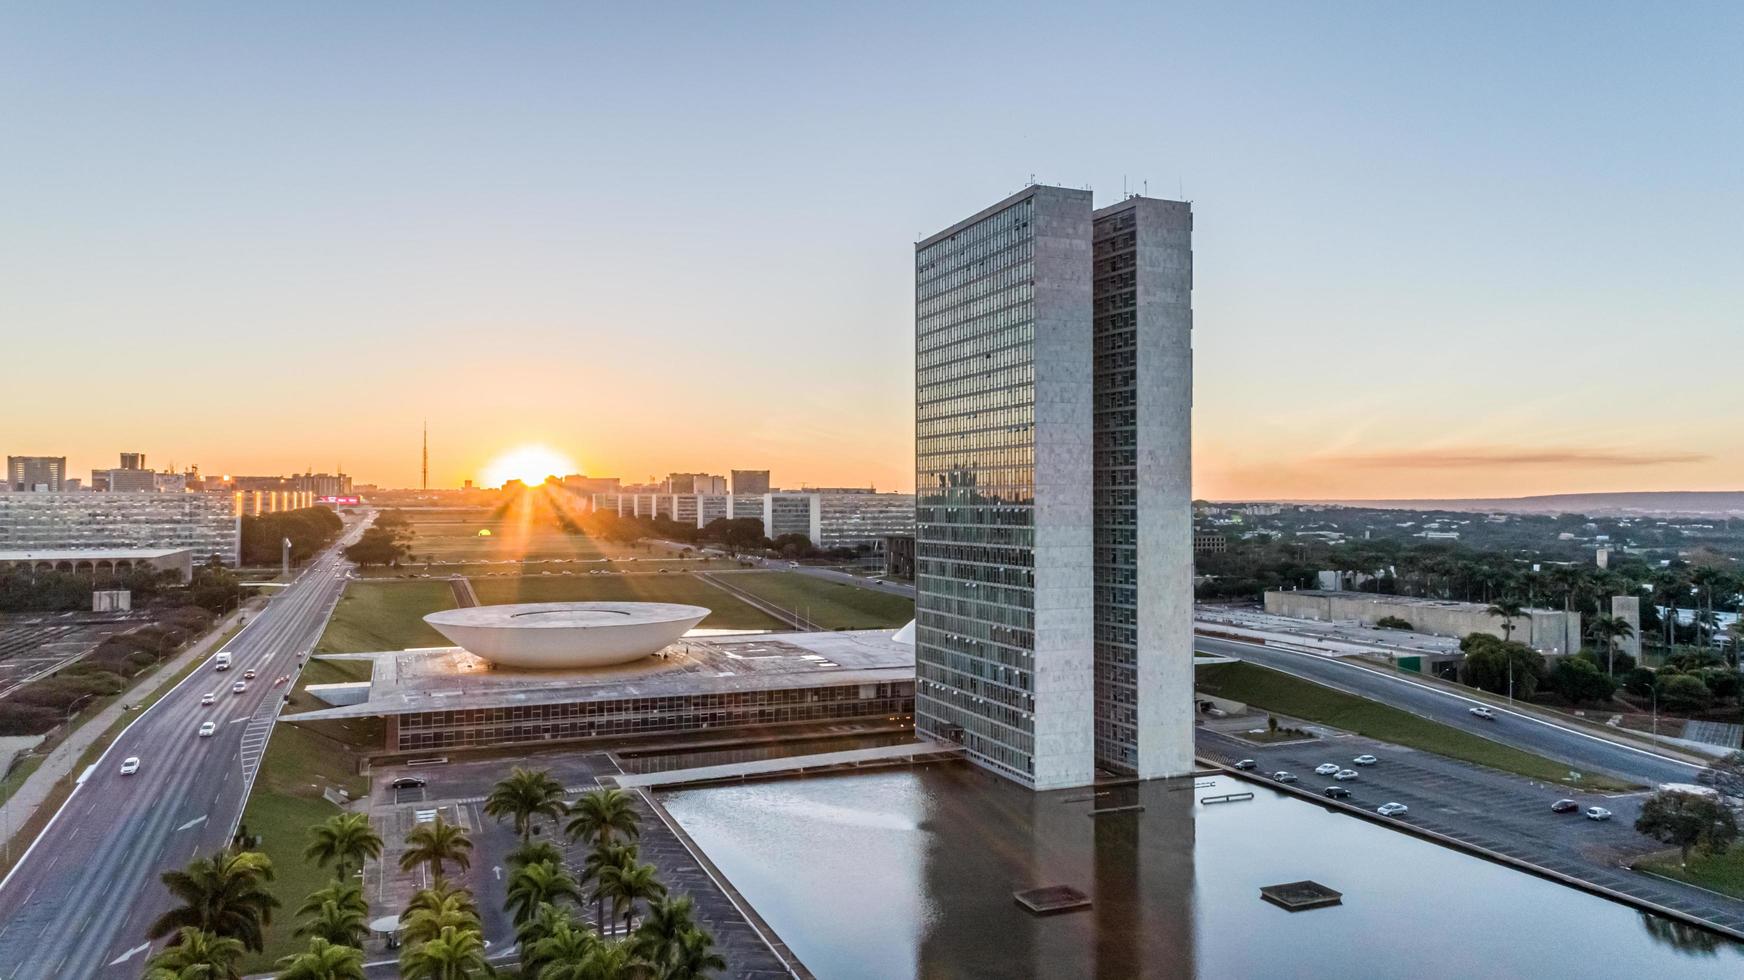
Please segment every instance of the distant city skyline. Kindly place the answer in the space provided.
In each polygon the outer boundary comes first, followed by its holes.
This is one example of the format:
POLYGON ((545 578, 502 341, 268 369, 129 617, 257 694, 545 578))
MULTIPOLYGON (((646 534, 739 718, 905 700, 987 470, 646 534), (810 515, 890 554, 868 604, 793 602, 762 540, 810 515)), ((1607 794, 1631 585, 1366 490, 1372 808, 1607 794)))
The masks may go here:
POLYGON ((13 138, 0 162, 0 203, 16 232, 0 239, 0 314, 13 371, 0 394, 0 454, 66 456, 74 478, 141 447, 155 463, 258 474, 343 465, 363 483, 417 487, 421 420, 431 423, 431 485, 460 486, 509 449, 537 443, 571 456, 581 472, 636 479, 680 469, 772 468, 784 482, 914 489, 912 242, 962 206, 1039 182, 1188 199, 1208 230, 1195 241, 1195 496, 1216 499, 1420 498, 1744 487, 1744 435, 1726 366, 1737 335, 1744 123, 1715 109, 1743 85, 1744 8, 1477 4, 1451 9, 1364 4, 1082 9, 793 7, 157 6, 79 11, 19 4, 0 11, 0 118, 13 138), (1029 48, 1036 19, 1047 19, 1051 77, 1027 93, 1021 124, 995 125, 982 109, 1012 98, 1011 50, 1029 48))

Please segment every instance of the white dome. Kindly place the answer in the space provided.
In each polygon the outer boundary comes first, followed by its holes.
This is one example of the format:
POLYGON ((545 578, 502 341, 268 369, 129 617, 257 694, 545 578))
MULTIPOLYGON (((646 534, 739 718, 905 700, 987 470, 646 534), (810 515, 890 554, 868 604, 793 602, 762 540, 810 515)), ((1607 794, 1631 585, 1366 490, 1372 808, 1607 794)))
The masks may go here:
POLYGON ((423 619, 458 646, 497 665, 533 669, 572 669, 620 664, 648 656, 676 641, 711 612, 706 607, 661 603, 613 602, 557 602, 466 607, 428 614, 423 619))

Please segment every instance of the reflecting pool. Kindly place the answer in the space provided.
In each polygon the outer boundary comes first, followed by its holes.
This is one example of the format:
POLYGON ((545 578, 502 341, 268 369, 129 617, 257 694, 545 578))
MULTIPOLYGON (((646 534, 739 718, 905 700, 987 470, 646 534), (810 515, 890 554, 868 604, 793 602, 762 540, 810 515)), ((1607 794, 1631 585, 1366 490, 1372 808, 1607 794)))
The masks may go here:
POLYGON ((1744 950, 1735 944, 1594 896, 1227 777, 1149 783, 1134 787, 1033 794, 963 763, 672 791, 660 801, 804 963, 821 978, 970 977, 1640 977, 1659 972, 1684 977, 1744 977, 1744 950), (1292 913, 1261 901, 1260 887, 1310 878, 1344 894, 1340 906, 1292 913), (1014 891, 1055 884, 1077 887, 1094 901, 1089 910, 1036 918, 1015 903, 1014 891), (1200 798, 1249 790, 1252 801, 1205 805, 1200 798), (1135 805, 1143 810, 1092 816, 1090 810, 1135 805))

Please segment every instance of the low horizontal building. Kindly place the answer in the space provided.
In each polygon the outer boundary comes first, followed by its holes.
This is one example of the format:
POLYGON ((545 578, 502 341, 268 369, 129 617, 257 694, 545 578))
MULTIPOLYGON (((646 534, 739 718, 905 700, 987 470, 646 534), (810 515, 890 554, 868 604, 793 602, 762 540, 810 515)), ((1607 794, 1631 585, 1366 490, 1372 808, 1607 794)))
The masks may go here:
POLYGON ((74 551, 189 550, 202 562, 214 555, 227 564, 236 565, 240 558, 240 518, 236 503, 227 495, 184 493, 7 493, 0 493, 0 551, 74 551))
MULTIPOLYGON (((1407 621, 1412 631, 1443 636, 1463 637, 1476 632, 1505 638, 1503 618, 1489 614, 1487 604, 1483 604, 1368 593, 1318 590, 1268 591, 1263 598, 1266 613, 1323 622, 1354 622, 1372 626, 1384 618, 1407 621)), ((1582 634, 1580 613, 1557 610, 1529 609, 1512 622, 1512 638, 1546 655, 1564 655, 1579 652, 1582 634)))
POLYGON ((184 549, 90 549, 73 550, 0 551, 0 571, 25 572, 50 572, 84 575, 99 579, 128 574, 140 568, 174 573, 183 585, 191 581, 194 557, 191 551, 184 549))
POLYGON ((890 630, 712 636, 688 635, 648 658, 608 667, 532 670, 498 667, 460 647, 329 655, 324 658, 373 661, 370 681, 311 686, 310 692, 335 706, 283 717, 289 724, 378 717, 386 722, 383 750, 388 753, 694 734, 699 732, 752 734, 776 729, 854 723, 912 724, 914 700, 914 646, 890 630))

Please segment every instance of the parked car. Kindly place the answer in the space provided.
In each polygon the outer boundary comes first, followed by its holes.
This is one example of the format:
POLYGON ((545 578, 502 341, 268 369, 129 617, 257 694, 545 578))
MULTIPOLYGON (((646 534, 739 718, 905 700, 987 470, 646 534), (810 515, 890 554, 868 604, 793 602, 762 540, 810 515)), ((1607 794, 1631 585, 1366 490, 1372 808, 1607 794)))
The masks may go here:
POLYGON ((210 692, 203 695, 201 699, 201 705, 208 706, 214 704, 216 696, 214 692, 210 692))
POLYGON ((1252 759, 1244 759, 1237 761, 1234 765, 1235 769, 1243 771, 1250 771, 1256 768, 1256 761, 1252 759))
POLYGON ((1559 799, 1550 806, 1553 813, 1568 813, 1577 811, 1580 807, 1576 801, 1569 799, 1559 799))
POLYGON ((198 737, 209 737, 214 735, 217 729, 216 723, 212 721, 207 721, 199 726, 198 733, 198 737))
POLYGON ((1333 775, 1335 779, 1341 781, 1350 781, 1360 779, 1360 773, 1353 769, 1341 769, 1333 775))
POLYGON ((1348 788, 1341 786, 1328 786, 1322 791, 1326 797, 1336 799, 1347 799, 1351 797, 1351 792, 1348 788))
POLYGON ((1584 815, 1587 819, 1597 821, 1607 821, 1613 816, 1612 812, 1602 807, 1593 806, 1588 808, 1584 811, 1584 815))
POLYGON ((396 789, 422 788, 427 784, 424 778, 416 776, 401 776, 393 780, 390 784, 391 788, 396 789))
POLYGON ((1369 754, 1363 754, 1353 759, 1354 764, 1364 766, 1370 766, 1375 765, 1378 761, 1377 757, 1369 754))
POLYGON ((1408 812, 1408 806, 1395 802, 1388 802, 1377 808, 1376 812, 1381 815, 1390 817, 1404 814, 1408 812))
POLYGON ((127 757, 122 763, 120 769, 120 774, 124 776, 137 773, 141 764, 139 757, 127 757))
POLYGON ((1341 768, 1338 764, 1327 763, 1316 767, 1315 772, 1318 775, 1332 775, 1338 772, 1341 768))
POLYGON ((1474 716, 1486 720, 1496 720, 1496 715, 1489 707, 1477 706, 1469 709, 1469 713, 1474 716))
POLYGON ((1293 783, 1297 781, 1297 777, 1292 773, 1285 771, 1280 771, 1272 773, 1272 778, 1281 783, 1293 783))

